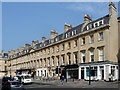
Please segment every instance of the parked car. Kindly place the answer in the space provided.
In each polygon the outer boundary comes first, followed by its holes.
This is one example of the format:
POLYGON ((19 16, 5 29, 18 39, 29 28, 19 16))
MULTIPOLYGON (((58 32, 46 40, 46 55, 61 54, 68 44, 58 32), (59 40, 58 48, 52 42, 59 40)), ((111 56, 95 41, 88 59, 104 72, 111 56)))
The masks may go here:
POLYGON ((3 84, 5 85, 2 85, 2 90, 26 90, 23 88, 23 84, 17 81, 9 81, 3 84))
POLYGON ((10 77, 3 77, 2 80, 2 84, 3 86, 6 82, 14 80, 10 77))

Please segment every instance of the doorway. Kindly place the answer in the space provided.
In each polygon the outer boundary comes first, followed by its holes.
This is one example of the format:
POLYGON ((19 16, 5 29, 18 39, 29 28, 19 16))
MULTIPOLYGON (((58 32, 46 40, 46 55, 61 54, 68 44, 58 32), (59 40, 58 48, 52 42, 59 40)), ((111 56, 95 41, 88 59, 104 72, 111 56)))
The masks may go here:
POLYGON ((101 71, 102 78, 100 79, 104 80, 104 70, 101 70, 101 71))
POLYGON ((85 69, 81 70, 81 79, 84 79, 84 70, 85 69))

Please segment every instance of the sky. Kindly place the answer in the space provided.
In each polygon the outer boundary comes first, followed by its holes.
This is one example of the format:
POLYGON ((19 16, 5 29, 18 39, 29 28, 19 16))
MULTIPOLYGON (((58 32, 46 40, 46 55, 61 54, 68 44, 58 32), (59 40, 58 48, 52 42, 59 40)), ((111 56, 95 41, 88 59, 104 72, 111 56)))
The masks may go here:
MULTIPOLYGON (((93 19, 91 20, 95 20, 108 14, 109 14, 109 2, 3 2, 2 5, 2 50, 3 48, 4 52, 8 52, 9 50, 13 50, 18 49, 22 46, 25 46, 25 43, 28 43, 32 45, 32 40, 39 40, 40 43, 43 35, 44 36, 48 39, 50 38, 50 32, 51 30, 55 30, 60 34, 64 32, 64 26, 65 22, 72 25, 74 27, 84 22, 84 15, 87 14, 93 19)), ((116 2, 115 4, 117 8, 117 12, 118 10, 118 3, 116 2)))

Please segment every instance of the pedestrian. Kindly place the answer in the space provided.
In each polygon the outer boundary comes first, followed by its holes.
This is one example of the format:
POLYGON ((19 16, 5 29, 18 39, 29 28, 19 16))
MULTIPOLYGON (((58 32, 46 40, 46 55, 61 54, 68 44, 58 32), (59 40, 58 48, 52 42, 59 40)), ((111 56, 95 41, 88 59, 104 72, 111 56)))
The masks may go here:
POLYGON ((113 81, 113 75, 111 73, 111 81, 113 81))
POLYGON ((64 83, 64 76, 62 76, 62 86, 64 83))
POLYGON ((109 82, 111 82, 111 74, 109 74, 109 82))

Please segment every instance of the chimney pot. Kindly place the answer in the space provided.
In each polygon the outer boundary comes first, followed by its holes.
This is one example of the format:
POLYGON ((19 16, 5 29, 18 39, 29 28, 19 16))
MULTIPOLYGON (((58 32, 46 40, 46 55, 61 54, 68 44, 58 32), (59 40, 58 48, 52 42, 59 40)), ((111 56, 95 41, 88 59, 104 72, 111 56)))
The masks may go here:
POLYGON ((72 25, 71 24, 67 24, 66 21, 64 27, 64 32, 69 31, 67 30, 72 29, 72 25))

